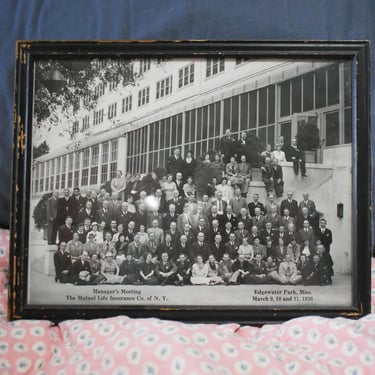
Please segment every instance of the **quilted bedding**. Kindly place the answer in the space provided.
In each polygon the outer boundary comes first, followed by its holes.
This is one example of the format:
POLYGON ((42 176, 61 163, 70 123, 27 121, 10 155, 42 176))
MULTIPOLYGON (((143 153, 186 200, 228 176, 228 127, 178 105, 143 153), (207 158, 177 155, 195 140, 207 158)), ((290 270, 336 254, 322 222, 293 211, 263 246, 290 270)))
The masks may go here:
MULTIPOLYGON (((0 374, 117 374, 265 374, 269 375, 294 374, 300 375, 327 374, 349 374, 354 375, 375 374, 375 313, 356 321, 342 318, 329 319, 320 317, 305 317, 291 320, 282 324, 268 325, 259 328, 234 324, 191 324, 155 319, 134 319, 124 316, 86 321, 82 320, 65 321, 56 326, 47 321, 24 320, 13 322, 6 322, 8 249, 9 231, 0 230, 0 374)), ((375 301, 373 292, 373 307, 375 301)))

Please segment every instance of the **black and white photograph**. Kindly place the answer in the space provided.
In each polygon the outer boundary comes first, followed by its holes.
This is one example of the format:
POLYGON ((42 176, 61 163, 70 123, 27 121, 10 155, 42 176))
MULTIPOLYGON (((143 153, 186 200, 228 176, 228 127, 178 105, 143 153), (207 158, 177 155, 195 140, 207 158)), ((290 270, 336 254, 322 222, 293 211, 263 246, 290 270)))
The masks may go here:
POLYGON ((344 309, 353 305, 356 212, 353 206, 353 59, 326 58, 206 57, 192 56, 186 57, 85 57, 81 59, 37 59, 34 64, 32 115, 31 166, 29 191, 28 276, 27 303, 34 306, 117 306, 170 308, 183 306, 226 309, 239 308, 344 309))

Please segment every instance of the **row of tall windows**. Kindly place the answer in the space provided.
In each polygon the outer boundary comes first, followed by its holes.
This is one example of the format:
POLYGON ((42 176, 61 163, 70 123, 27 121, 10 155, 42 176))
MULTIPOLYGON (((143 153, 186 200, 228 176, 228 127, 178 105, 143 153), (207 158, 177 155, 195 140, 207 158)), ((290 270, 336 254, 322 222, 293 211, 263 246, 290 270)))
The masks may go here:
MULTIPOLYGON (((51 161, 38 164, 35 169, 34 190, 38 192, 65 187, 77 186, 79 181, 81 186, 103 184, 115 175, 118 167, 132 173, 146 173, 158 167, 164 167, 168 158, 175 147, 183 147, 185 153, 190 149, 196 158, 211 150, 218 150, 220 137, 227 128, 231 129, 233 136, 237 138, 241 131, 253 131, 263 143, 274 145, 277 135, 282 134, 288 139, 292 137, 291 127, 293 115, 298 115, 299 121, 315 121, 321 128, 325 147, 345 143, 350 143, 352 138, 352 124, 351 67, 350 63, 331 65, 286 81, 246 92, 197 108, 185 111, 151 123, 139 129, 127 132, 127 157, 125 166, 118 166, 118 140, 112 140, 85 149, 80 152, 59 157, 51 161), (275 132, 278 123, 279 133, 275 132)), ((131 110, 132 100, 130 96, 123 98, 122 111, 131 110)), ((171 87, 172 81, 161 80, 159 88, 161 91, 163 82, 164 95, 167 87, 171 87)), ((150 94, 144 91, 145 98, 150 94)), ((188 78, 191 71, 188 67, 188 78)), ((217 62, 218 70, 221 62, 217 62)))
POLYGON ((104 184, 116 176, 118 160, 118 140, 115 139, 101 144, 86 148, 81 151, 78 151, 36 164, 34 168, 34 192, 39 193, 68 188, 73 188, 79 186, 83 187, 93 185, 104 184))

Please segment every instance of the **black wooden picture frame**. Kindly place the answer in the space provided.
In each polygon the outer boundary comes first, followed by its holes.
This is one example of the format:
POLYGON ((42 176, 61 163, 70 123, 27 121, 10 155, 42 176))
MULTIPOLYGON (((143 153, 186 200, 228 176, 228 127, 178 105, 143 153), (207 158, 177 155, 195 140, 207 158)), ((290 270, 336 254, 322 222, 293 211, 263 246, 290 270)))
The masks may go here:
MULTIPOLYGON (((275 322, 310 314, 359 318, 370 311, 371 237, 371 178, 369 92, 369 42, 362 41, 18 41, 16 50, 13 178, 11 216, 11 244, 9 302, 9 319, 47 319, 58 321, 74 318, 96 318, 123 314, 133 317, 156 317, 195 322, 225 322, 254 323, 275 322), (59 240, 43 238, 48 229, 45 205, 52 192, 80 187, 83 197, 85 190, 98 190, 115 176, 117 170, 144 178, 152 171, 166 167, 174 149, 179 148, 183 156, 192 148, 197 160, 210 150, 211 159, 219 151, 225 131, 230 130, 230 139, 240 148, 241 132, 262 145, 279 143, 282 135, 287 147, 295 136, 302 143, 301 129, 310 123, 317 128, 320 143, 315 148, 313 162, 303 159, 307 176, 296 175, 295 160, 280 161, 284 174, 285 192, 271 191, 277 194, 276 203, 282 203, 289 190, 299 202, 307 190, 317 206, 308 225, 315 234, 320 230, 320 218, 328 219, 327 226, 334 228, 331 255, 334 274, 330 280, 311 285, 306 281, 282 281, 278 264, 274 281, 258 282, 259 278, 240 277, 234 283, 222 277, 216 286, 213 278, 204 285, 165 285, 146 285, 140 280, 120 284, 82 283, 83 276, 63 281, 56 273, 53 263, 59 240), (68 94, 66 88, 75 78, 75 82, 68 94), (85 91, 85 79, 92 85, 85 91)), ((264 163, 259 150, 251 181, 243 196, 250 203, 254 192, 266 198, 267 182, 262 174, 264 163)), ((196 198, 199 218, 203 191, 198 189, 196 198)), ((198 186, 205 173, 204 167, 194 182, 198 186)), ((318 242, 311 245, 310 258, 314 258, 318 242)), ((300 252, 310 245, 302 240, 300 252)), ((238 148, 231 152, 239 157, 238 148)), ((273 248, 278 239, 273 237, 273 248)))

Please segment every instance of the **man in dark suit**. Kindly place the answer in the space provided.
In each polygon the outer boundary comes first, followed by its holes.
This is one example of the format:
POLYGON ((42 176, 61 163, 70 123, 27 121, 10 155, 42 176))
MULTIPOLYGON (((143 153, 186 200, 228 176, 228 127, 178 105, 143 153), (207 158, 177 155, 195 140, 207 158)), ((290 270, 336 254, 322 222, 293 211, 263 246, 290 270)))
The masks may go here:
POLYGON ((207 241, 211 243, 214 242, 216 235, 221 234, 221 231, 219 225, 219 220, 217 219, 213 219, 211 224, 207 239, 207 241))
POLYGON ((253 224, 252 223, 252 219, 247 213, 247 208, 241 208, 240 211, 239 215, 237 217, 238 222, 241 221, 244 223, 244 228, 249 231, 250 231, 253 224))
POLYGON ((67 216, 70 216, 70 205, 71 207, 70 193, 69 189, 64 189, 63 193, 63 197, 59 198, 57 202, 57 212, 56 223, 57 227, 59 227, 64 224, 65 220, 67 216))
POLYGON ((267 245, 267 240, 270 239, 274 242, 274 233, 272 230, 272 223, 267 221, 264 228, 260 233, 260 236, 261 242, 263 245, 267 245))
POLYGON ((326 253, 330 254, 330 247, 333 241, 332 235, 332 231, 326 227, 327 223, 327 221, 325 218, 321 218, 320 221, 320 226, 315 231, 315 240, 318 241, 318 240, 324 245, 326 253))
POLYGON ((176 175, 176 179, 175 181, 178 193, 178 196, 176 197, 181 197, 181 198, 185 196, 183 188, 184 183, 183 178, 183 176, 181 172, 177 172, 176 175))
POLYGON ((159 213, 164 214, 166 210, 167 203, 161 189, 156 189, 154 198, 157 204, 158 210, 159 213))
POLYGON ((177 267, 175 263, 171 260, 169 259, 168 252, 165 252, 161 254, 161 261, 157 262, 155 272, 158 279, 160 283, 160 285, 173 284, 176 280, 177 267))
POLYGON ((266 219, 263 215, 260 207, 256 207, 255 210, 255 214, 252 218, 251 225, 252 223, 251 227, 255 226, 258 227, 259 230, 263 229, 266 219))
POLYGON ((217 207, 215 205, 211 207, 211 213, 208 215, 207 219, 212 229, 212 226, 213 220, 217 220, 220 223, 221 220, 223 215, 219 215, 217 211, 217 207))
POLYGON ((305 192, 303 192, 303 199, 299 204, 299 211, 302 212, 302 208, 305 207, 309 208, 308 209, 308 213, 311 215, 315 215, 316 213, 316 207, 315 202, 309 199, 309 193, 305 192))
POLYGON ((240 213, 241 208, 247 208, 247 203, 245 198, 241 196, 241 190, 240 188, 236 188, 234 192, 234 196, 231 200, 230 198, 229 204, 232 208, 233 212, 237 217, 240 213))
POLYGON ((176 247, 180 241, 180 237, 181 235, 178 231, 176 222, 172 221, 169 226, 169 227, 165 232, 165 237, 168 233, 171 236, 172 240, 172 242, 174 245, 176 247))
POLYGON ((260 229, 256 225, 252 226, 250 233, 249 231, 248 239, 248 243, 251 245, 253 245, 254 241, 256 238, 260 238, 261 232, 264 228, 260 229))
POLYGON ((226 209, 226 213, 222 216, 220 224, 221 229, 225 228, 225 224, 229 221, 232 225, 233 230, 234 229, 237 228, 237 219, 235 214, 233 213, 232 208, 229 204, 226 209))
POLYGON ((302 207, 302 209, 297 218, 297 230, 301 229, 305 220, 308 220, 311 227, 315 230, 318 226, 316 218, 316 216, 314 216, 308 213, 308 208, 306 207, 302 207))
POLYGON ((254 217, 255 215, 255 208, 259 207, 262 212, 262 215, 265 215, 265 209, 263 203, 259 202, 259 194, 255 193, 253 195, 253 201, 248 204, 249 213, 251 217, 254 217))
POLYGON ((289 211, 289 215, 296 219, 298 214, 298 202, 294 199, 293 198, 293 193, 290 191, 288 191, 287 194, 287 199, 286 199, 281 202, 280 209, 280 214, 283 215, 284 215, 284 210, 286 207, 289 211))
POLYGON ((179 215, 183 212, 183 208, 186 202, 185 198, 179 197, 179 192, 177 191, 176 190, 173 194, 173 198, 167 202, 168 208, 170 204, 174 204, 175 206, 175 212, 179 215))
POLYGON ((303 247, 304 243, 307 239, 309 242, 309 248, 311 249, 315 249, 315 234, 313 229, 312 229, 308 220, 303 221, 303 228, 302 228, 297 231, 296 239, 298 244, 303 247))
MULTIPOLYGON (((130 221, 133 220, 133 215, 132 213, 128 211, 128 204, 127 202, 123 202, 121 205, 121 210, 116 213, 116 217, 115 215, 118 224, 122 223, 125 230, 127 228, 130 221)), ((104 201, 103 203, 103 209, 104 207, 104 201)))
POLYGON ((272 192, 274 188, 273 169, 272 171, 271 159, 267 157, 266 156, 265 163, 261 168, 262 177, 262 181, 264 182, 267 193, 272 192))
POLYGON ((73 224, 76 225, 77 223, 77 217, 79 212, 84 206, 84 199, 81 195, 80 193, 80 189, 77 187, 73 189, 73 194, 70 198, 70 215, 73 219, 73 224))
POLYGON ((236 259, 238 254, 238 246, 236 243, 236 238, 234 233, 232 233, 229 235, 229 239, 225 244, 225 252, 227 252, 232 260, 236 259))
POLYGON ((140 226, 143 225, 146 229, 147 227, 147 225, 148 215, 145 209, 145 205, 144 203, 140 203, 137 210, 135 214, 133 214, 133 218, 135 222, 136 226, 136 230, 139 231, 140 226))
POLYGON ((65 221, 65 224, 59 227, 58 231, 59 243, 63 242, 67 243, 71 240, 73 239, 73 234, 76 230, 76 228, 72 225, 73 221, 73 219, 69 216, 68 216, 65 221))
POLYGON ((296 223, 296 221, 294 217, 290 216, 289 210, 288 208, 284 208, 283 212, 283 216, 281 217, 281 221, 283 225, 284 225, 286 229, 290 223, 295 225, 296 223))
POLYGON ((176 249, 176 255, 178 258, 181 253, 185 254, 188 259, 190 258, 191 254, 191 247, 192 243, 189 242, 187 236, 184 234, 183 233, 180 237, 179 243, 177 244, 176 249))
POLYGON ((163 253, 167 251, 170 260, 177 258, 176 249, 174 244, 172 241, 172 236, 169 234, 165 234, 163 242, 159 244, 156 250, 156 255, 158 260, 160 261, 163 253))
POLYGON ((203 260, 206 261, 208 260, 208 257, 210 253, 209 245, 205 242, 205 238, 203 233, 201 231, 197 236, 197 241, 192 244, 191 251, 191 255, 190 259, 192 259, 195 263, 195 260, 198 255, 202 256, 203 260))
POLYGON ((225 223, 225 225, 224 229, 221 230, 221 233, 222 239, 224 243, 228 242, 229 238, 232 233, 234 233, 234 229, 230 221, 229 221, 225 223))
POLYGON ((290 147, 287 150, 286 155, 286 159, 293 162, 293 166, 294 172, 297 176, 298 174, 300 169, 302 177, 307 177, 306 172, 304 156, 303 152, 298 148, 296 139, 292 139, 290 147))
POLYGON ((281 197, 283 194, 284 185, 283 176, 283 172, 282 167, 278 164, 278 160, 274 158, 272 165, 272 172, 274 185, 275 193, 277 197, 281 197))
POLYGON ((225 211, 226 213, 227 206, 227 202, 222 199, 222 192, 220 191, 219 190, 216 194, 216 199, 217 200, 213 201, 212 206, 216 206, 217 208, 217 213, 220 215, 224 215, 225 211))
POLYGON ((84 208, 82 208, 78 214, 77 218, 77 222, 79 223, 83 223, 86 218, 90 219, 92 223, 93 222, 95 218, 94 216, 94 212, 92 209, 92 204, 91 200, 87 200, 84 208))
POLYGON ((243 238, 248 238, 249 234, 249 233, 244 227, 244 223, 241 221, 239 221, 238 224, 238 229, 234 231, 234 232, 236 236, 236 242, 238 246, 242 244, 243 242, 243 238))
POLYGON ((57 224, 57 212, 58 192, 54 190, 51 197, 47 200, 46 209, 46 214, 48 222, 47 227, 47 236, 48 244, 55 244, 56 242, 57 230, 58 229, 57 224))
POLYGON ((213 242, 209 244, 210 254, 214 255, 215 259, 218 261, 220 261, 222 259, 223 255, 226 250, 224 243, 222 242, 222 238, 220 234, 217 234, 215 237, 214 242, 213 242))
POLYGON ((59 249, 55 252, 53 257, 55 270, 55 282, 65 283, 70 281, 69 278, 69 274, 72 263, 71 259, 71 255, 70 253, 66 251, 66 242, 62 241, 61 240, 59 247, 59 249))
POLYGON ((266 222, 271 222, 272 224, 272 228, 277 231, 282 222, 282 218, 281 217, 278 213, 277 210, 277 206, 272 206, 271 211, 266 217, 266 222))
POLYGON ((169 210, 167 214, 163 217, 163 228, 164 230, 168 230, 171 222, 176 222, 177 224, 177 220, 178 216, 176 212, 176 206, 172 203, 170 204, 169 205, 169 210))
POLYGON ((174 150, 174 154, 168 158, 167 165, 167 169, 168 173, 172 174, 174 179, 176 178, 176 173, 178 172, 182 172, 183 166, 183 161, 180 155, 180 150, 179 148, 175 148, 174 150))
MULTIPOLYGON (((103 221, 108 225, 113 215, 114 214, 111 214, 109 207, 109 201, 105 200, 104 200, 102 204, 102 208, 101 208, 96 211, 95 218, 95 222, 96 220, 99 224, 100 223, 103 221)), ((114 215, 117 221, 117 223, 121 223, 118 220, 118 216, 116 215, 114 215)))
POLYGON ((224 136, 220 139, 220 150, 221 152, 224 156, 223 163, 224 161, 225 165, 229 163, 230 161, 231 156, 233 156, 235 152, 236 144, 237 143, 235 139, 233 138, 232 138, 230 129, 226 129, 224 136))
POLYGON ((205 221, 205 220, 202 216, 200 219, 199 217, 198 226, 194 228, 193 229, 193 234, 196 238, 199 232, 202 232, 205 236, 206 241, 209 241, 210 233, 210 229, 206 226, 205 221))

